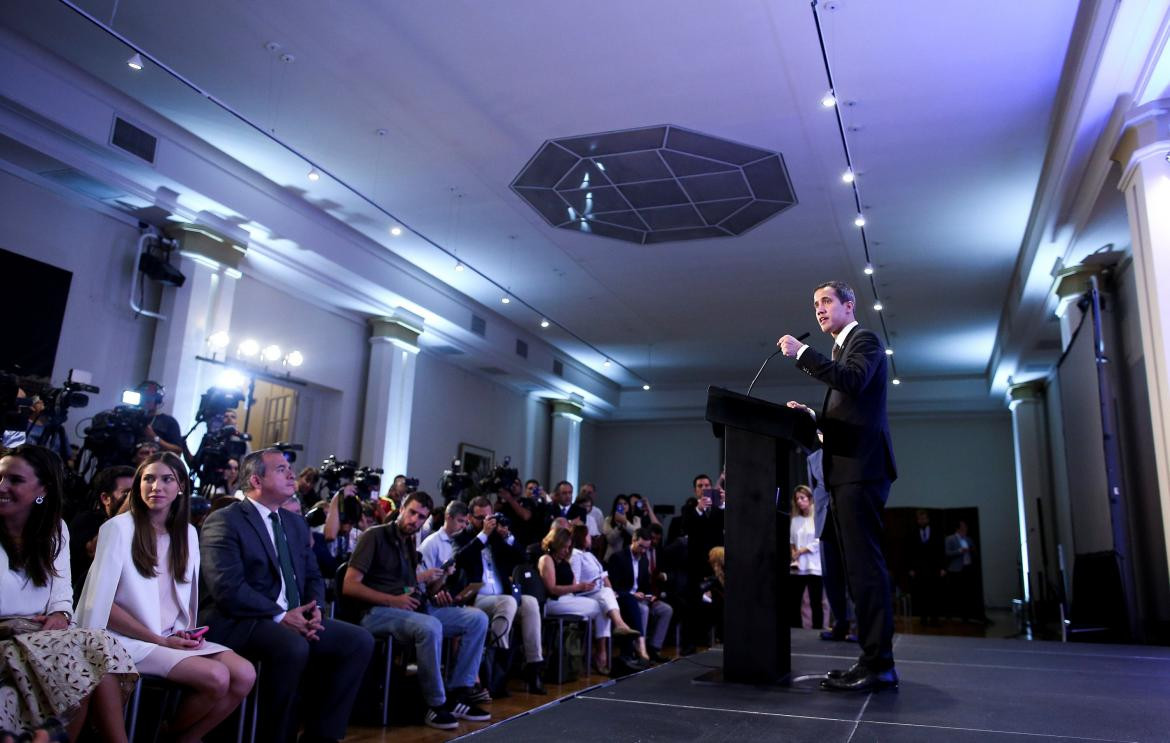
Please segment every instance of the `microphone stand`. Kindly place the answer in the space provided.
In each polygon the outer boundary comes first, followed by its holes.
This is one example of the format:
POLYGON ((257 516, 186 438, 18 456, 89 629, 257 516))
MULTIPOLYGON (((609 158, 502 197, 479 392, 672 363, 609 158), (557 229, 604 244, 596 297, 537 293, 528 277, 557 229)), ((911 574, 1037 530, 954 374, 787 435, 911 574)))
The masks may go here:
MULTIPOLYGON (((752 389, 767 365, 774 357, 782 352, 782 349, 776 349, 763 363, 757 372, 751 383, 749 385, 746 396, 750 397, 752 389)), ((810 336, 810 332, 805 332, 795 339, 798 341, 803 341, 810 336)))

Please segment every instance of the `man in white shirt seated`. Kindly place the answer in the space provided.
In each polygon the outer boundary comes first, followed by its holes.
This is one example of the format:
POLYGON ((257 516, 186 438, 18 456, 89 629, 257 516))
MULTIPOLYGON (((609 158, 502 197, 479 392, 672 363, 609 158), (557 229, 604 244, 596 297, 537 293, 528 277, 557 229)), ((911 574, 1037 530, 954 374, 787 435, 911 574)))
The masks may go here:
POLYGON ((489 643, 493 640, 496 647, 509 648, 513 619, 519 615, 526 664, 524 670, 529 693, 545 694, 542 678, 543 665, 541 627, 542 623, 539 605, 534 596, 521 595, 518 603, 512 592, 511 575, 514 567, 524 561, 523 547, 518 544, 505 519, 495 514, 489 500, 481 496, 470 501, 470 526, 455 537, 454 542, 460 551, 455 564, 466 573, 468 583, 481 583, 474 604, 490 616, 489 643))

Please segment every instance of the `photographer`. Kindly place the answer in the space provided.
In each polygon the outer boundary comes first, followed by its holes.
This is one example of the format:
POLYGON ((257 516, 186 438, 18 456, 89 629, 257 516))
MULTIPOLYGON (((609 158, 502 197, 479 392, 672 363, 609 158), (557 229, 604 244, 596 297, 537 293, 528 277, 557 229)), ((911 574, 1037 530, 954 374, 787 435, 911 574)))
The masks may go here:
MULTIPOLYGON (((538 542, 546 531, 539 515, 541 511, 541 505, 532 495, 521 495, 519 479, 514 479, 505 487, 501 487, 497 492, 497 506, 500 514, 504 516, 511 522, 514 535, 522 547, 527 547, 538 542)), ((535 484, 535 490, 539 494, 539 485, 535 484)), ((528 483, 536 483, 531 479, 528 483)))
POLYGON ((545 694, 541 678, 543 667, 540 607, 534 596, 521 595, 518 606, 512 594, 511 576, 514 567, 524 561, 523 549, 511 533, 508 517, 495 514, 489 500, 482 496, 471 500, 470 526, 455 537, 455 545, 460 549, 456 564, 465 572, 470 583, 483 583, 477 593, 474 605, 489 615, 491 634, 497 648, 509 649, 511 630, 515 616, 519 614, 526 663, 524 671, 529 693, 545 694))
POLYGON ((297 474, 295 494, 304 510, 309 509, 322 499, 318 491, 318 469, 308 465, 297 474))
POLYGON ((157 382, 145 379, 135 390, 141 395, 141 405, 144 415, 144 422, 141 439, 155 442, 161 449, 184 457, 189 461, 192 455, 187 448, 180 425, 175 418, 159 410, 165 398, 165 388, 157 382))
POLYGON ((130 494, 135 470, 128 466, 116 466, 100 471, 91 482, 91 492, 93 496, 93 507, 77 515, 69 525, 71 571, 74 581, 74 597, 76 601, 94 558, 98 532, 103 523, 117 514, 130 494))

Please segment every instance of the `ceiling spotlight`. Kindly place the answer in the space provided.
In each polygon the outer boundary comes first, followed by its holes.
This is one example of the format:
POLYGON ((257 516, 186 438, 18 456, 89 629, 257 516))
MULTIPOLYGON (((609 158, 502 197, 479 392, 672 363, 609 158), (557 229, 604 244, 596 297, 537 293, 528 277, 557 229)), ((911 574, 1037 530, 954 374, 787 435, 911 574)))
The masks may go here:
POLYGON ((855 226, 860 227, 864 227, 866 223, 866 220, 862 214, 858 214, 854 221, 855 226))
POLYGON ((139 53, 135 52, 127 61, 127 65, 132 69, 137 71, 143 69, 144 65, 144 61, 139 53))
POLYGON ((883 307, 882 302, 878 301, 874 303, 873 308, 876 311, 882 311, 883 307))
POLYGON ((643 384, 642 389, 645 391, 649 391, 651 388, 649 384, 643 384))
POLYGON ((892 356, 894 354, 894 350, 891 348, 886 348, 884 353, 888 356, 892 356))
POLYGON ((863 270, 865 275, 873 275, 875 271, 872 263, 868 262, 863 270))
POLYGON ((211 348, 217 351, 222 351, 230 344, 230 337, 228 333, 224 331, 218 331, 209 336, 208 343, 211 348))
POLYGON ((849 184, 854 182, 855 178, 853 171, 851 169, 847 169, 843 174, 841 178, 844 183, 849 184))
POLYGON ((454 270, 458 272, 462 272, 465 268, 463 264, 459 261, 457 261, 456 266, 455 264, 454 270))
POLYGON ((900 379, 896 377, 892 380, 892 385, 900 385, 901 383, 900 379))
POLYGON ((242 341, 238 348, 238 355, 245 357, 254 357, 259 353, 260 349, 259 343, 253 339, 249 339, 242 341))
POLYGON ((540 327, 543 328, 547 328, 550 326, 550 322, 546 319, 542 318, 540 322, 540 327))
POLYGON ((831 108, 835 106, 837 102, 837 100, 832 90, 830 90, 820 100, 821 105, 826 108, 831 108))
POLYGON ((402 228, 399 226, 395 226, 390 229, 391 235, 396 237, 402 235, 402 228))
POLYGON ((603 363, 603 367, 608 368, 611 366, 611 360, 607 358, 606 358, 603 363))
POLYGON ((314 168, 309 171, 307 176, 310 181, 315 182, 320 179, 320 175, 317 170, 314 168))
POLYGON ((302 353, 296 350, 292 350, 285 358, 285 363, 291 367, 299 367, 303 364, 304 360, 302 353))
POLYGON ((264 348, 261 353, 261 357, 264 361, 273 362, 279 360, 282 355, 280 347, 274 344, 272 344, 264 348))
POLYGON ((504 304, 510 304, 511 301, 510 298, 506 295, 501 298, 501 302, 504 304))

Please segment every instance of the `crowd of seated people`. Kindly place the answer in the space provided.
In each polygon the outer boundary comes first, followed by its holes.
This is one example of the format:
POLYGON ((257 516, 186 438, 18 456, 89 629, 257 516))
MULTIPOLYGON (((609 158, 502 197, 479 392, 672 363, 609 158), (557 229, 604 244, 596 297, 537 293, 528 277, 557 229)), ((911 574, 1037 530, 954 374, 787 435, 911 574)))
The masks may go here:
POLYGON ((633 668, 660 662, 669 627, 681 619, 686 637, 706 637, 713 613, 697 589, 712 572, 707 560, 695 571, 694 553, 722 543, 720 505, 701 495, 710 478, 695 478, 696 500, 677 518, 676 539, 669 543, 649 501, 637 494, 616 496, 607 517, 596 504, 597 488, 588 482, 574 498, 574 484, 562 481, 546 492, 537 480, 501 482, 498 492, 437 503, 399 476, 382 492, 361 499, 349 484, 327 493, 315 468, 295 469, 284 451, 267 448, 230 461, 212 501, 199 497, 183 454, 149 440, 134 452, 133 463, 98 471, 89 484, 89 508, 76 508, 71 530, 65 523, 64 462, 53 451, 30 444, 3 451, 0 466, 0 653, 9 674, 34 680, 0 683, 0 734, 75 737, 86 727, 103 740, 125 740, 124 703, 139 675, 157 677, 182 691, 178 708, 165 722, 164 738, 199 741, 231 717, 250 693, 257 699, 257 738, 265 741, 343 739, 377 636, 388 635, 411 650, 426 707, 420 714, 425 724, 444 730, 492 717, 482 705, 507 692, 510 673, 532 694, 544 694, 546 616, 571 615, 593 619, 592 667, 606 674, 619 656, 633 668), (352 602, 354 624, 330 618, 329 607, 337 597, 352 602), (444 638, 458 637, 447 665, 441 664, 444 638), (83 666, 86 683, 76 683, 72 664, 83 666), (339 565, 347 565, 344 579, 329 585, 339 565))

